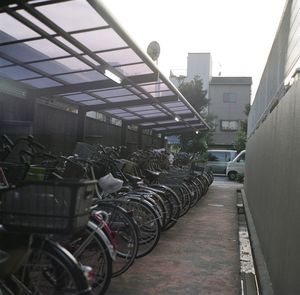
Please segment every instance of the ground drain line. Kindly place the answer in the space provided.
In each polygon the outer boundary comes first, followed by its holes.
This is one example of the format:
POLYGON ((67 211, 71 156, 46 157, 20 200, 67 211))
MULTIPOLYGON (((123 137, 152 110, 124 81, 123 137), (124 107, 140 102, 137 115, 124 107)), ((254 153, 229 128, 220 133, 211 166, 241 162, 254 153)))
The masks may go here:
POLYGON ((249 232, 248 230, 244 208, 242 199, 240 191, 238 189, 237 194, 237 199, 238 221, 238 226, 240 257, 240 262, 241 284, 241 289, 242 295, 258 295, 260 294, 258 286, 257 276, 256 275, 252 252, 251 243, 249 236, 249 232))

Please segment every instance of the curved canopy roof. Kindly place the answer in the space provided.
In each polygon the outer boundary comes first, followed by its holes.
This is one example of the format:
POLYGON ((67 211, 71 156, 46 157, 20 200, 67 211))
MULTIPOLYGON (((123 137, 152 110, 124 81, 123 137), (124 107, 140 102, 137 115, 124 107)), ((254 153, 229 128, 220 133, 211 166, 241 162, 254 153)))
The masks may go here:
POLYGON ((208 130, 208 125, 178 90, 159 70, 153 62, 132 40, 115 20, 100 1, 90 0, 55 1, 43 0, 19 1, 0 1, 0 74, 0 91, 8 87, 10 80, 20 88, 21 97, 46 97, 68 102, 87 112, 94 110, 142 127, 167 134, 181 132, 188 130, 208 130))

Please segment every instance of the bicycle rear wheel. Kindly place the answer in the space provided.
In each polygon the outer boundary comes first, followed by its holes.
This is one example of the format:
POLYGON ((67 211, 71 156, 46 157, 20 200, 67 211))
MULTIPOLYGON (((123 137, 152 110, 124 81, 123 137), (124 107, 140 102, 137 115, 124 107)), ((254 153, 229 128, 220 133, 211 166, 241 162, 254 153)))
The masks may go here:
MULTIPOLYGON (((92 289, 92 294, 103 295, 106 291, 110 284, 111 279, 112 275, 112 259, 110 255, 108 247, 101 236, 99 232, 102 230, 98 228, 98 225, 90 221, 89 222, 86 228, 79 236, 75 237, 73 241, 68 245, 71 249, 72 254, 76 257, 80 264, 92 267, 93 276, 90 282, 92 289)), ((106 237, 103 232, 104 238, 106 237)))
POLYGON ((119 204, 123 207, 128 211, 132 212, 132 216, 136 222, 138 227, 139 248, 137 253, 136 258, 142 257, 149 253, 154 249, 158 242, 160 238, 161 227, 160 224, 159 217, 156 211, 149 202, 142 198, 137 195, 127 194, 125 202, 119 204))
POLYGON ((130 214, 124 209, 112 203, 104 201, 100 201, 98 209, 103 210, 109 214, 109 218, 107 224, 112 232, 115 240, 115 244, 117 255, 116 259, 113 262, 113 266, 112 277, 116 277, 120 275, 126 271, 133 264, 137 254, 138 250, 138 231, 137 226, 134 221, 130 214))
POLYGON ((83 272, 82 268, 73 256, 64 248, 57 243, 49 240, 43 240, 39 238, 34 238, 31 248, 32 252, 27 262, 23 266, 18 274, 10 276, 9 280, 15 294, 20 294, 57 295, 57 294, 62 295, 80 294, 91 295, 91 289, 83 272))

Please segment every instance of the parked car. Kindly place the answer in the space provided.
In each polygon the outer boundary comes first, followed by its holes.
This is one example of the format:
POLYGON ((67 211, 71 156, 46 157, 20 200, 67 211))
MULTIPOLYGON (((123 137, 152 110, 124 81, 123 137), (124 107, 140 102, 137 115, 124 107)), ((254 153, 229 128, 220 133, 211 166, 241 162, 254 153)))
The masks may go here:
POLYGON ((231 180, 236 180, 238 174, 244 174, 246 154, 244 149, 243 151, 240 152, 232 161, 228 162, 226 170, 226 176, 231 180))
POLYGON ((209 150, 207 151, 208 155, 208 159, 207 166, 211 168, 214 174, 221 174, 225 175, 226 171, 227 163, 235 158, 237 154, 237 151, 233 150, 209 150))

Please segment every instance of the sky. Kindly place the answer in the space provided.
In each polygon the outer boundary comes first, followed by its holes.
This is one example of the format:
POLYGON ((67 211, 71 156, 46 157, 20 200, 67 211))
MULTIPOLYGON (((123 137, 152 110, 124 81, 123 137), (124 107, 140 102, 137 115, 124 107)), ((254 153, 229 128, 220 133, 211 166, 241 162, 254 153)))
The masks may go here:
POLYGON ((157 41, 160 45, 161 52, 158 62, 158 67, 168 78, 170 69, 179 72, 186 71, 188 53, 203 52, 210 52, 212 56, 212 75, 217 76, 221 71, 221 76, 251 76, 253 80, 252 91, 252 100, 255 94, 279 24, 286 0, 162 0, 101 0, 117 21, 142 50, 146 51, 148 44, 152 41, 157 41))

